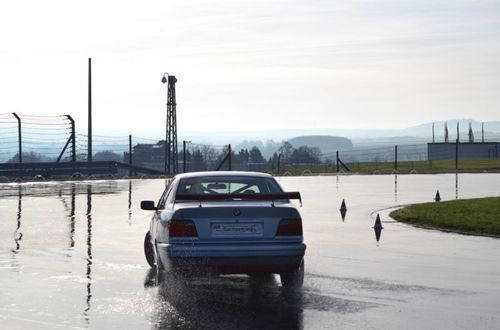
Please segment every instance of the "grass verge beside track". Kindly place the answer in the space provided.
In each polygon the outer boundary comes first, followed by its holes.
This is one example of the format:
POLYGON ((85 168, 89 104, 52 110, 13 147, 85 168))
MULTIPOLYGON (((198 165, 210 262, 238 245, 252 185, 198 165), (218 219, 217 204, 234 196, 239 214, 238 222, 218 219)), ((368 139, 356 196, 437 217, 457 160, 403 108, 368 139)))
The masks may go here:
POLYGON ((473 199, 418 204, 410 206, 391 212, 390 216, 399 221, 419 226, 459 232, 464 233, 500 237, 500 197, 493 197, 489 198, 473 199))
MULTIPOLYGON (((352 174, 356 173, 365 174, 390 174, 397 173, 401 174, 416 173, 420 174, 429 173, 467 173, 500 172, 500 158, 494 158, 492 159, 483 159, 461 160, 456 165, 455 160, 423 161, 399 161, 397 164, 397 171, 394 161, 380 162, 345 162, 352 174), (458 169, 454 166, 458 165, 458 169)), ((280 169, 280 175, 291 175, 295 176, 306 175, 314 175, 320 173, 330 173, 335 174, 337 170, 335 163, 333 162, 329 164, 296 164, 282 165, 280 169)), ((277 167, 265 170, 277 175, 277 167)), ((341 167, 340 170, 345 173, 350 173, 341 167)))

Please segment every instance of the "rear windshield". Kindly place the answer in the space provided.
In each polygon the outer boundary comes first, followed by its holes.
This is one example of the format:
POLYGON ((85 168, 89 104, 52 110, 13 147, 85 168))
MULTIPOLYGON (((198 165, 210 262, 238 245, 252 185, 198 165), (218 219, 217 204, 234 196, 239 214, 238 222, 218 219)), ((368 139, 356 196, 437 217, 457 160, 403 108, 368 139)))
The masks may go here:
POLYGON ((177 194, 192 194, 196 195, 201 194, 258 194, 279 193, 283 191, 273 178, 240 176, 208 176, 206 177, 186 178, 180 180, 178 185, 177 194))

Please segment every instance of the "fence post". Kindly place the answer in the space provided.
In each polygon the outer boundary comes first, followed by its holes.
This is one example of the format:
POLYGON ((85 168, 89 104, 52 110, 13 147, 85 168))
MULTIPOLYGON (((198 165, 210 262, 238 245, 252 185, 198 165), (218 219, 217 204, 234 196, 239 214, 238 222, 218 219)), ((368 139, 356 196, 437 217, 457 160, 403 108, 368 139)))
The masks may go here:
POLYGON ((70 121, 71 125, 71 137, 72 145, 71 143, 72 157, 72 162, 76 162, 76 140, 75 127, 75 123, 73 119, 70 115, 66 115, 67 119, 70 121))
POLYGON ((186 173, 186 142, 188 141, 183 140, 183 173, 186 173))
POLYGON ((229 144, 228 147, 228 167, 230 172, 232 170, 231 157, 232 153, 231 148, 231 144, 229 144))
POLYGON ((278 176, 280 175, 281 155, 282 154, 278 154, 277 167, 277 174, 278 176))
POLYGON ((337 149, 336 154, 336 171, 338 174, 339 170, 339 152, 337 149))
POLYGON ((455 169, 458 170, 458 146, 459 140, 457 137, 456 141, 455 154, 455 169))
MULTIPOLYGON (((129 135, 129 165, 132 165, 132 135, 129 135)), ((132 176, 132 169, 130 166, 129 171, 129 177, 132 176)))
POLYGON ((395 145, 395 160, 394 165, 396 172, 398 169, 398 155, 397 151, 398 147, 399 146, 395 145))
POLYGON ((18 161, 20 163, 22 163, 22 144, 21 125, 21 119, 16 113, 12 113, 17 120, 18 122, 18 161))
MULTIPOLYGON (((75 162, 75 156, 76 158, 75 150, 74 131, 74 122, 71 116, 67 115, 66 116, 70 121, 72 124, 72 132, 66 143, 63 148, 56 161, 56 162, 60 162, 70 142, 72 142, 72 161, 75 162)), ((74 166, 73 169, 74 171, 74 166)))

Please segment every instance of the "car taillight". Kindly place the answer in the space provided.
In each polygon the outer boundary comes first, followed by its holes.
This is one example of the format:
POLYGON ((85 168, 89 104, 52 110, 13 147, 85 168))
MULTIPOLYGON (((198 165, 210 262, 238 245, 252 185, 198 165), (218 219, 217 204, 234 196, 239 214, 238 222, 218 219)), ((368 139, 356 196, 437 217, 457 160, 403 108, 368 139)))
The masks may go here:
POLYGON ((277 231, 277 236, 293 236, 300 235, 300 237, 303 233, 302 228, 302 222, 300 218, 296 219, 282 219, 279 224, 277 231))
POLYGON ((192 220, 170 220, 168 223, 168 235, 171 237, 196 237, 198 236, 195 224, 192 220))

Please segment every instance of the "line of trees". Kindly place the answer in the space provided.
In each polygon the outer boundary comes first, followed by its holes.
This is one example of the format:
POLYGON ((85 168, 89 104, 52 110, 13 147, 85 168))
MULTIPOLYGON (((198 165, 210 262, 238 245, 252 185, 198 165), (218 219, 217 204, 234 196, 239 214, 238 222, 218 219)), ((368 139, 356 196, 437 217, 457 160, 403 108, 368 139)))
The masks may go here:
MULTIPOLYGON (((249 149, 244 147, 238 151, 231 150, 231 161, 233 169, 242 169, 272 167, 277 165, 278 161, 282 164, 318 164, 322 162, 322 154, 319 148, 306 146, 302 146, 295 148, 288 142, 284 142, 276 153, 267 159, 262 154, 259 148, 256 145, 249 149)), ((208 146, 202 146, 204 147, 192 149, 186 152, 186 156, 189 171, 208 170, 216 168, 228 154, 229 148, 225 147, 219 152, 215 149, 208 146)), ((178 160, 182 160, 184 156, 181 151, 178 160)))
MULTIPOLYGON (((260 166, 260 168, 276 166, 279 158, 280 164, 321 163, 322 157, 320 149, 306 146, 302 146, 295 148, 288 142, 284 142, 276 153, 267 159, 263 155, 259 147, 243 148, 238 151, 231 150, 231 162, 234 169, 248 169, 251 165, 260 166)), ((186 150, 186 158, 189 171, 213 170, 220 164, 227 155, 229 150, 227 146, 221 149, 217 149, 208 145, 204 145, 186 150)), ((121 161, 128 162, 128 153, 122 155, 110 150, 105 150, 94 153, 93 158, 94 161, 121 161)), ((133 154, 133 162, 139 165, 149 167, 163 167, 164 157, 164 150, 156 150, 155 163, 153 165, 153 158, 140 160, 139 158, 135 159, 133 154)), ((57 160, 39 153, 31 152, 23 153, 23 162, 48 162, 57 160)), ((13 163, 17 163, 20 155, 16 154, 6 162, 13 163)), ((78 154, 76 160, 82 160, 86 159, 86 155, 78 154)), ((178 157, 179 161, 185 159, 182 150, 178 157)), ((69 157, 65 157, 61 161, 69 161, 69 157)))

